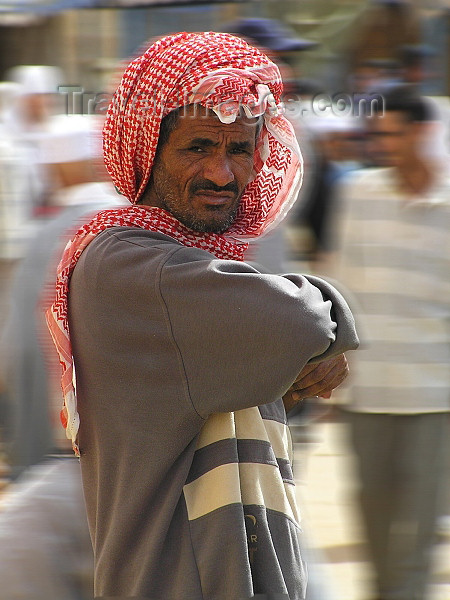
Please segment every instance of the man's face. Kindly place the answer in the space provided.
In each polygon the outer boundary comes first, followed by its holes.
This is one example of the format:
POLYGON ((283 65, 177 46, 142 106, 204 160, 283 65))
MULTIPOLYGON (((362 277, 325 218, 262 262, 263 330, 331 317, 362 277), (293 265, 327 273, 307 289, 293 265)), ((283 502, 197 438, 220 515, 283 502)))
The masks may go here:
POLYGON ((230 124, 223 124, 211 111, 207 113, 202 107, 189 106, 181 113, 175 128, 170 134, 168 140, 158 152, 152 170, 152 175, 143 199, 145 204, 164 208, 185 225, 195 231, 221 233, 230 227, 234 220, 242 194, 251 177, 256 139, 256 120, 242 117, 230 124))
POLYGON ((370 152, 377 165, 382 166, 397 166, 403 162, 415 145, 415 125, 407 121, 404 115, 398 111, 387 111, 383 116, 374 120, 371 131, 370 148, 370 152))

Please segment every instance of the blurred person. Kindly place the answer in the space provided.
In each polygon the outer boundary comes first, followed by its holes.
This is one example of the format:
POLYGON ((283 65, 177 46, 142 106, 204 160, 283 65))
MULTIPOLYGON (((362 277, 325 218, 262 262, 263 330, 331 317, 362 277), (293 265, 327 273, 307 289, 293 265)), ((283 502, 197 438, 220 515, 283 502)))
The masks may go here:
POLYGON ((342 243, 340 280, 349 287, 359 305, 357 322, 363 331, 364 344, 353 366, 350 396, 343 413, 350 426, 352 444, 357 456, 360 490, 360 502, 375 570, 376 596, 378 600, 424 600, 427 596, 436 520, 442 510, 440 496, 448 484, 447 454, 449 437, 450 345, 449 328, 450 236, 450 178, 442 163, 424 152, 428 136, 432 135, 434 115, 428 102, 406 85, 387 92, 385 99, 385 113, 371 120, 370 131, 377 149, 377 167, 354 172, 342 186, 342 243))
MULTIPOLYGON (((40 221, 35 236, 30 239, 25 253, 16 269, 10 293, 9 309, 0 337, 0 431, 10 482, 0 501, 0 565, 1 597, 19 600, 89 600, 93 598, 93 559, 81 487, 80 467, 59 425, 60 392, 48 371, 48 358, 45 354, 45 344, 50 345, 41 304, 45 287, 53 280, 58 258, 66 242, 67 231, 84 218, 103 208, 121 204, 112 184, 95 181, 93 169, 92 181, 63 187, 53 198, 53 205, 59 213, 40 221)), ((66 144, 59 147, 58 164, 69 171, 75 153, 80 160, 94 162, 90 136, 94 134, 86 125, 82 136, 78 130, 66 138, 66 144)))
POLYGON ((274 19, 255 17, 242 18, 228 25, 227 31, 242 37, 248 42, 258 46, 269 55, 272 60, 276 63, 280 70, 284 85, 284 94, 289 94, 296 91, 296 83, 299 73, 294 71, 291 65, 293 55, 302 52, 314 49, 318 46, 318 42, 301 37, 295 32, 290 29, 286 24, 274 19))
MULTIPOLYGON (((5 307, 8 302, 8 292, 16 263, 22 249, 21 245, 22 237, 18 232, 27 215, 26 202, 28 189, 24 175, 28 167, 26 155, 20 152, 10 135, 9 125, 11 117, 12 109, 20 92, 20 85, 12 82, 5 81, 0 83, 0 332, 5 318, 5 307)), ((4 413, 4 404, 1 399, 4 392, 0 380, 0 486, 3 480, 3 467, 2 426, 6 417, 4 413)))
POLYGON ((47 194, 53 188, 51 172, 44 166, 42 147, 52 135, 50 130, 52 117, 57 113, 56 99, 58 86, 62 83, 62 73, 59 68, 46 65, 21 65, 10 69, 7 74, 8 80, 20 85, 20 92, 13 107, 8 124, 9 134, 15 145, 22 153, 26 153, 28 168, 22 177, 28 188, 27 192, 28 212, 27 219, 33 218, 35 211, 40 209, 45 203, 47 194))
POLYGON ((28 600, 92 600, 93 560, 92 551, 83 503, 79 465, 73 457, 57 456, 41 462, 24 473, 22 477, 2 490, 0 501, 0 577, 2 583, 0 593, 1 599, 28 600))
POLYGON ((448 95, 441 96, 434 94, 425 96, 432 86, 433 80, 438 81, 439 70, 437 62, 438 53, 431 45, 423 44, 407 45, 400 48, 400 58, 402 77, 402 81, 426 97, 428 102, 432 104, 432 108, 436 113, 436 118, 433 127, 435 135, 428 137, 425 153, 436 156, 435 160, 448 161, 450 152, 449 146, 450 128, 450 101, 448 95))
POLYGON ((53 452, 64 440, 59 425, 55 428, 55 410, 43 410, 55 391, 59 399, 58 387, 52 388, 46 371, 45 360, 42 350, 42 329, 46 330, 44 317, 38 310, 45 283, 55 270, 55 255, 62 251, 64 234, 85 215, 112 205, 120 205, 121 201, 110 182, 95 180, 95 157, 92 152, 91 137, 96 134, 87 125, 84 132, 74 131, 73 135, 66 135, 66 144, 59 147, 57 164, 69 171, 75 153, 80 159, 89 161, 92 166, 91 181, 67 186, 52 196, 53 207, 59 211, 52 216, 37 222, 35 234, 29 240, 24 254, 16 268, 10 292, 9 306, 4 325, 0 335, 0 378, 7 390, 5 403, 9 408, 10 418, 8 422, 8 452, 13 479, 21 474, 24 469, 39 462, 43 456, 53 452))
POLYGON ((65 250, 58 274, 56 296, 47 317, 63 366, 64 423, 80 462, 95 560, 95 598, 119 598, 236 600, 266 593, 297 600, 305 596, 305 567, 299 547, 300 533, 298 511, 294 500, 286 412, 306 396, 328 394, 347 376, 343 352, 358 345, 352 317, 343 298, 321 279, 298 276, 263 275, 244 261, 247 236, 257 236, 276 223, 298 193, 301 158, 291 126, 278 110, 283 85, 277 67, 263 53, 229 33, 177 33, 159 39, 129 65, 110 105, 104 129, 105 163, 116 187, 132 204, 127 208, 101 212, 78 232, 65 250))
MULTIPOLYGON (((4 81, 0 83, 0 259, 2 266, 5 266, 4 261, 10 261, 18 258, 22 249, 23 234, 20 230, 24 222, 29 218, 30 210, 29 196, 30 192, 29 180, 31 175, 30 170, 28 153, 16 143, 11 124, 14 119, 14 109, 21 94, 21 86, 17 83, 4 81)), ((2 274, 2 289, 6 290, 6 284, 4 284, 2 274)))
POLYGON ((423 15, 420 9, 411 0, 369 0, 357 15, 351 27, 350 36, 345 53, 348 59, 350 82, 353 78, 354 91, 367 91, 367 78, 372 79, 375 71, 378 71, 377 78, 381 75, 380 70, 382 63, 398 62, 400 49, 408 45, 416 45, 421 43, 422 37, 423 15))
POLYGON ((62 82, 63 75, 60 69, 45 65, 21 65, 10 69, 7 75, 11 80, 4 84, 15 89, 14 101, 7 106, 4 101, 4 117, 1 123, 3 137, 1 144, 7 147, 0 162, 4 176, 0 184, 4 253, 13 258, 20 258, 25 251, 27 242, 44 219, 56 215, 60 209, 58 194, 63 190, 75 190, 75 186, 93 182, 97 177, 91 158, 94 149, 90 134, 93 119, 80 115, 61 114, 62 95, 58 94, 58 87, 62 82))
POLYGON ((327 263, 336 250, 337 238, 337 214, 338 210, 337 191, 340 180, 348 173, 363 166, 364 154, 361 150, 360 143, 362 132, 362 126, 358 118, 329 114, 325 116, 311 115, 307 120, 307 125, 312 134, 312 140, 315 158, 314 169, 308 194, 299 208, 295 219, 290 224, 293 250, 308 262, 313 272, 328 272, 327 263), (299 244, 296 238, 303 240, 303 244, 299 244))
POLYGON ((10 134, 18 148, 28 153, 31 206, 30 211, 30 218, 43 217, 54 214, 59 211, 58 202, 55 198, 61 189, 92 181, 96 178, 90 156, 86 156, 83 144, 91 144, 88 134, 91 127, 90 119, 82 115, 64 114, 63 104, 64 96, 58 93, 59 88, 63 83, 63 73, 59 68, 46 65, 21 65, 11 69, 8 73, 9 78, 20 85, 20 91, 10 123, 10 134), (64 156, 64 160, 60 160, 60 156, 64 156))
POLYGON ((360 63, 353 76, 353 83, 356 87, 353 91, 357 93, 381 94, 392 87, 396 87, 402 83, 402 73, 399 61, 391 59, 369 59, 360 63))
POLYGON ((432 48, 425 44, 417 44, 413 45, 405 45, 399 49, 399 55, 402 73, 403 82, 418 86, 419 93, 423 91, 423 87, 426 87, 427 81, 436 78, 437 70, 434 65, 433 61, 436 55, 432 48))
POLYGON ((12 110, 18 96, 19 96, 21 87, 20 84, 10 81, 0 81, 0 130, 2 137, 8 133, 8 124, 11 117, 12 110))

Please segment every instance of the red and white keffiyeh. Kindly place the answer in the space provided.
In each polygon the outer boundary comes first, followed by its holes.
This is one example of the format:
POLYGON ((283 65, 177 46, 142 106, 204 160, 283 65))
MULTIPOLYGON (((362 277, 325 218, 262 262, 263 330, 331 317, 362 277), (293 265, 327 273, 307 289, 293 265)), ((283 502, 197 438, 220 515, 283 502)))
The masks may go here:
POLYGON ((167 234, 185 245, 203 248, 219 258, 242 260, 248 240, 267 232, 280 222, 297 198, 302 179, 302 159, 292 126, 283 115, 281 102, 282 84, 278 67, 264 54, 241 39, 226 33, 205 32, 201 33, 179 33, 159 39, 142 55, 132 61, 125 71, 108 110, 103 132, 104 156, 107 169, 118 190, 134 205, 143 193, 149 180, 157 146, 161 121, 172 110, 190 104, 198 103, 213 110, 223 123, 233 122, 242 108, 248 116, 265 116, 255 152, 253 178, 244 191, 234 223, 224 234, 197 233, 187 228, 163 209, 139 205, 103 211, 79 230, 67 245, 57 272, 56 297, 47 312, 47 322, 60 358, 64 403, 62 421, 77 453, 76 441, 79 424, 76 402, 74 369, 68 323, 68 296, 70 276, 83 250, 98 233, 108 228, 118 226, 138 227, 167 234))

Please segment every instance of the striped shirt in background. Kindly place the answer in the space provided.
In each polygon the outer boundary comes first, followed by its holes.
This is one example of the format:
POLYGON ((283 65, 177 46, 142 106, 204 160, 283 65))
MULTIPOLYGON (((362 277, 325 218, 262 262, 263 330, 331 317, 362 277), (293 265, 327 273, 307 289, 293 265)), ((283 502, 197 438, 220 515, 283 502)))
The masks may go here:
POLYGON ((362 412, 408 414, 449 411, 450 405, 450 178, 441 175, 425 197, 407 198, 397 189, 394 170, 390 168, 374 168, 359 171, 350 176, 342 187, 340 225, 341 249, 339 279, 353 292, 359 304, 360 319, 366 334, 352 370, 352 385, 349 409, 362 412))

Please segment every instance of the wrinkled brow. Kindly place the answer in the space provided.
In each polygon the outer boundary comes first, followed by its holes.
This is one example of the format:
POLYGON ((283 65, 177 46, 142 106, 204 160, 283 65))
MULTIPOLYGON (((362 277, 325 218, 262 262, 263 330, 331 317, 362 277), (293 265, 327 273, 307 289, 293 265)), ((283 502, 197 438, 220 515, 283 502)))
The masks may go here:
MULTIPOLYGON (((215 142, 215 141, 209 138, 203 138, 200 137, 189 140, 188 144, 197 146, 206 147, 215 147, 219 145, 219 142, 215 142)), ((241 141, 243 142, 236 141, 232 141, 228 146, 233 149, 239 149, 251 151, 253 147, 249 141, 241 141)))

